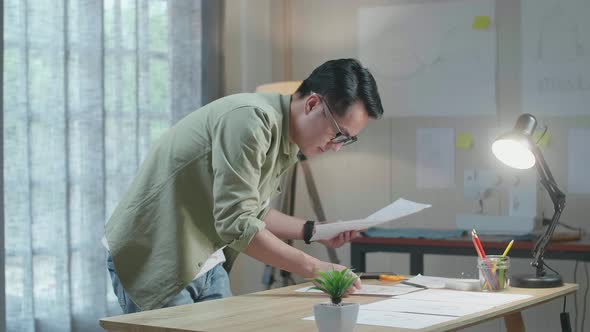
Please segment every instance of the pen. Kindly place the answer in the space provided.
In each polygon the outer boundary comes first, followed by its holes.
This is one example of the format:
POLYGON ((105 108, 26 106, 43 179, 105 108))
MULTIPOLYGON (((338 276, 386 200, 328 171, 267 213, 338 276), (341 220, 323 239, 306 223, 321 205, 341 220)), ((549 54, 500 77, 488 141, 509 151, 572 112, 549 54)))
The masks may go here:
POLYGON ((410 282, 406 280, 404 280, 399 283, 403 284, 419 288, 423 288, 426 289, 427 287, 423 285, 418 284, 410 282))

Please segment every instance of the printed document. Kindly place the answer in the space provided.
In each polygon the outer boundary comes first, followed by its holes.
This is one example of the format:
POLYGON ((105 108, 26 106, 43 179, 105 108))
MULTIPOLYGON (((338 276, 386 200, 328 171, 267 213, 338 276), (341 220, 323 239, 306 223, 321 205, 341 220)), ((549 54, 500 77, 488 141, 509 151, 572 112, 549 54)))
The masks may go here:
POLYGON ((361 230, 404 217, 430 207, 432 205, 418 203, 400 198, 391 204, 376 212, 364 219, 347 221, 342 221, 325 224, 316 224, 315 229, 315 233, 311 239, 312 241, 332 238, 342 232, 354 230, 361 230))
POLYGON ((435 301, 413 300, 397 298, 393 298, 391 299, 385 300, 363 305, 359 308, 366 310, 393 312, 398 312, 415 313, 444 316, 453 316, 457 317, 471 314, 491 309, 495 306, 491 304, 479 304, 455 302, 443 302, 435 301))

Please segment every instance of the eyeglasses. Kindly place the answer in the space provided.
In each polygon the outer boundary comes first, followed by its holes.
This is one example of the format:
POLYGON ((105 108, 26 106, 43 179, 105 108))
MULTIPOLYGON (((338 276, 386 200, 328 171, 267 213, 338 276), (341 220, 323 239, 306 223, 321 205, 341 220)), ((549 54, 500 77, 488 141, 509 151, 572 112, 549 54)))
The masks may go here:
POLYGON ((312 93, 320 98, 326 107, 323 109, 325 114, 327 114, 330 119, 333 127, 337 133, 336 133, 335 137, 330 140, 331 143, 336 144, 342 144, 342 146, 350 145, 358 140, 356 136, 350 136, 343 133, 340 128, 334 117, 330 108, 324 97, 318 94, 312 93))

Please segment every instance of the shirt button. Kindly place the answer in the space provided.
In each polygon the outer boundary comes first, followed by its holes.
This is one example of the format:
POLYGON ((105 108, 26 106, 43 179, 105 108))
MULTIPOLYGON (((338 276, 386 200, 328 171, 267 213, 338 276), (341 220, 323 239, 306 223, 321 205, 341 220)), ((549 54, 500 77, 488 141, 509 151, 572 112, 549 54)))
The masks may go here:
POLYGON ((198 262, 197 265, 199 268, 203 265, 202 264, 201 262, 198 262))

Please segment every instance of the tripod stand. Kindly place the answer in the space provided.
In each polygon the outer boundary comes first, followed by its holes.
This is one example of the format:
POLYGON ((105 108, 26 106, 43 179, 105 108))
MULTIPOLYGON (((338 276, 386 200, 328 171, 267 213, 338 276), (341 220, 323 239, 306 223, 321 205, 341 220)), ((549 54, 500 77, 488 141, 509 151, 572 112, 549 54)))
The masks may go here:
MULTIPOLYGON (((326 221, 325 216, 315 182, 306 156, 299 152, 298 157, 305 179, 307 190, 316 216, 318 221, 326 221)), ((291 216, 294 214, 296 186, 297 178, 297 170, 298 164, 296 164, 285 175, 284 183, 288 184, 280 203, 280 211, 291 216)), ((270 290, 274 282, 276 281, 274 276, 276 268, 266 264, 262 282, 270 290)), ((280 274, 283 286, 288 286, 296 283, 290 272, 281 270, 280 274)), ((338 264, 339 262, 335 249, 331 248, 326 248, 331 262, 338 264)), ((288 239, 287 244, 292 245, 293 241, 288 239)))

